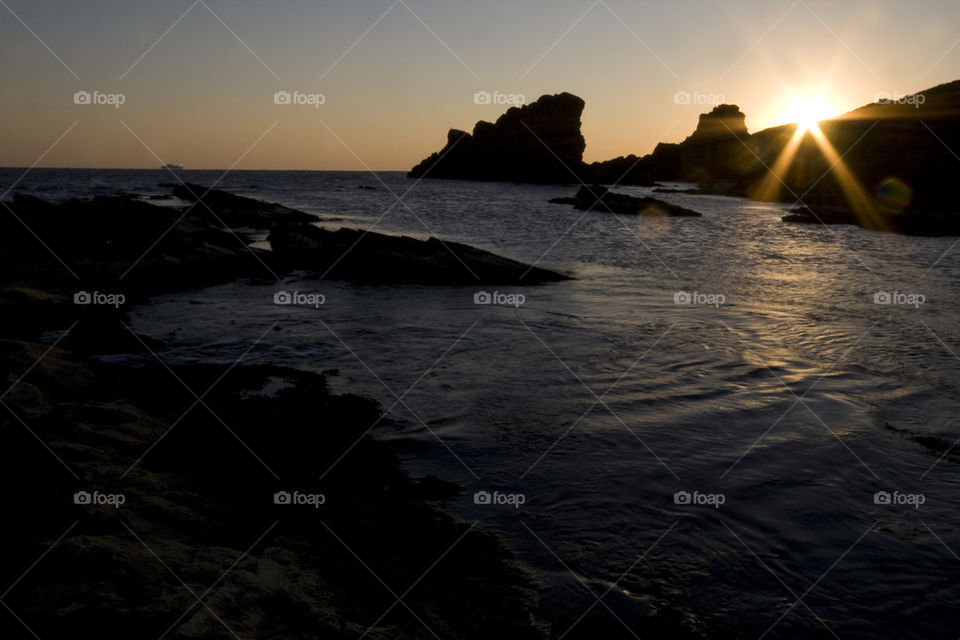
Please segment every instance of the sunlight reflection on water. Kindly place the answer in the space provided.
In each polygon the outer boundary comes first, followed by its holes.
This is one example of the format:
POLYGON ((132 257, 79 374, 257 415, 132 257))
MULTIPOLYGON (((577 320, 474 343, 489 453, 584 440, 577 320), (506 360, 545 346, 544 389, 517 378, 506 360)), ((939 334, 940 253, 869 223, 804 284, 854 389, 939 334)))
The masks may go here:
MULTIPOLYGON (((811 596, 811 605, 843 638, 904 627, 928 637, 955 612, 944 604, 960 599, 949 555, 924 525, 959 549, 955 523, 956 458, 951 454, 927 472, 960 434, 957 362, 960 328, 956 291, 960 257, 949 252, 933 271, 924 273, 955 239, 902 237, 845 227, 812 227, 780 223, 785 206, 673 193, 661 198, 705 213, 703 219, 633 219, 549 204, 547 200, 574 188, 424 181, 405 199, 416 216, 396 206, 375 230, 456 240, 574 274, 577 280, 540 287, 521 287, 528 301, 519 309, 476 306, 471 287, 354 287, 341 283, 290 279, 284 287, 325 293, 328 303, 319 309, 273 306, 273 286, 234 283, 188 294, 161 297, 132 314, 135 330, 168 342, 167 361, 210 359, 230 363, 273 321, 281 323, 246 359, 340 373, 334 389, 372 396, 388 407, 395 400, 366 367, 399 395, 417 382, 405 400, 416 413, 396 408, 397 429, 379 429, 377 436, 394 439, 408 468, 461 483, 465 491, 447 509, 496 529, 545 580, 544 607, 560 607, 573 579, 518 521, 526 523, 589 580, 613 581, 675 521, 680 522, 619 585, 635 594, 650 594, 666 606, 726 621, 758 636, 784 609, 785 595, 744 542, 789 585, 811 585, 875 520, 882 522, 811 596), (922 490, 928 498, 921 513, 878 507, 871 495, 883 488, 922 490), (489 486, 525 492, 522 510, 496 510, 472 503, 473 492, 489 486), (722 491, 727 500, 721 509, 685 507, 672 501, 679 490, 722 491), (876 291, 923 291, 928 302, 921 307, 874 305, 876 291), (677 291, 725 295, 721 306, 674 304, 677 291), (355 351, 362 365, 318 323, 321 318, 355 351), (890 575, 900 584, 891 596, 890 575)), ((240 173, 228 175, 222 187, 338 218, 332 226, 365 226, 377 220, 395 199, 368 174, 240 173)), ((792 615, 780 634, 820 633, 817 621, 792 615)), ((399 195, 412 185, 398 173, 382 177, 399 195)), ((651 189, 625 186, 619 191, 646 196, 651 189)))

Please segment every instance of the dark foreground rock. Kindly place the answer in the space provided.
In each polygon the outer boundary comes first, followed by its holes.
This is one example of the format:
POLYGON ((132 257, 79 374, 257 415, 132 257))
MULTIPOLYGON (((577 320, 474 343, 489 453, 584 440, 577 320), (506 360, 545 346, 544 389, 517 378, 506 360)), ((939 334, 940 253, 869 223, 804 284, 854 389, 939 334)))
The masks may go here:
POLYGON ((649 197, 637 197, 611 192, 608 188, 596 185, 590 187, 583 185, 573 197, 564 197, 551 199, 550 203, 561 204, 570 204, 580 210, 596 210, 624 214, 657 217, 701 217, 701 213, 649 197))
POLYGON ((433 178, 544 183, 561 183, 575 180, 581 169, 585 142, 580 130, 580 119, 585 103, 581 98, 568 93, 543 96, 531 104, 511 108, 494 123, 481 121, 476 124, 472 134, 454 129, 450 129, 445 147, 416 165, 408 174, 413 178, 429 177, 433 178))
POLYGON ((543 637, 530 618, 536 599, 527 578, 494 537, 448 517, 426 501, 438 494, 437 481, 420 483, 405 476, 387 445, 364 437, 368 428, 391 429, 373 402, 329 393, 323 376, 269 366, 176 366, 172 371, 155 362, 133 367, 99 363, 69 352, 27 342, 0 340, 6 407, 0 419, 5 444, 0 450, 0 480, 11 490, 2 505, 0 581, 15 587, 3 596, 7 611, 0 621, 0 636, 12 639, 82 637, 103 640, 137 638, 206 639, 236 637, 264 639, 361 637, 410 638, 438 635, 445 638, 543 637), (186 387, 207 393, 200 406, 186 387), (296 505, 297 496, 320 496, 311 503, 296 505), (405 598, 400 606, 391 591, 405 598))
MULTIPOLYGON (((265 228, 307 215, 212 191, 208 205, 166 209, 132 197, 78 199, 57 203, 17 195, 0 217, 0 343, 4 395, 0 421, 0 483, 23 488, 0 506, 0 544, 5 551, 0 583, 16 586, 4 594, 4 604, 16 614, 0 616, 0 637, 181 638, 357 638, 412 638, 435 634, 451 638, 543 637, 531 616, 537 602, 530 581, 497 539, 443 514, 433 501, 457 499, 459 488, 435 479, 413 480, 403 473, 389 447, 366 437, 371 430, 393 428, 373 402, 329 393, 324 376, 271 366, 163 365, 153 356, 164 344, 129 330, 128 307, 153 295, 246 278, 268 278, 288 263, 247 245, 248 238, 223 227, 225 223, 265 228), (322 496, 324 504, 277 504, 277 496, 322 496), (128 354, 121 365, 105 363, 90 354, 128 354), (59 336, 55 347, 41 337, 51 329, 59 336), (395 599, 415 584, 400 606, 395 599)), ((410 261, 440 270, 450 267, 399 240, 387 250, 398 272, 410 261)), ((457 245, 482 273, 504 274, 523 265, 457 245)), ((362 256, 380 249, 375 236, 359 248, 362 256)), ((284 227, 308 235, 317 228, 302 224, 284 227)))
POLYGON ((28 281, 48 288, 64 285, 77 289, 109 285, 131 295, 202 286, 248 276, 271 277, 262 263, 269 254, 247 247, 248 235, 233 233, 195 207, 180 209, 157 206, 148 202, 124 197, 99 197, 55 203, 18 194, 0 210, 0 282, 28 281))
MULTIPOLYGON (((71 348, 101 352, 125 351, 130 344, 128 334, 109 335, 129 305, 160 293, 205 287, 244 278, 271 281, 292 270, 327 272, 327 277, 362 282, 387 282, 393 284, 484 284, 553 282, 566 277, 457 243, 444 243, 434 238, 425 242, 352 230, 326 232, 300 220, 316 221, 314 216, 269 203, 212 190, 204 198, 204 203, 181 208, 163 207, 132 197, 100 197, 55 203, 19 193, 0 210, 0 303, 18 312, 0 314, 0 336, 27 337, 44 328, 64 328, 78 317, 91 320, 75 331, 71 348), (123 302, 116 306, 82 303, 74 299, 80 294, 122 296, 123 302), (250 247, 250 242, 276 226, 273 252, 250 247), (254 230, 245 233, 230 227, 247 226, 254 230)), ((191 184, 191 193, 204 194, 206 189, 191 184)))
POLYGON ((294 268, 306 269, 324 274, 328 277, 339 278, 361 283, 393 284, 402 283, 463 285, 482 284, 532 284, 565 280, 568 276, 531 266, 459 243, 441 241, 435 238, 421 240, 344 228, 336 231, 301 225, 275 228, 268 237, 277 259, 294 268))

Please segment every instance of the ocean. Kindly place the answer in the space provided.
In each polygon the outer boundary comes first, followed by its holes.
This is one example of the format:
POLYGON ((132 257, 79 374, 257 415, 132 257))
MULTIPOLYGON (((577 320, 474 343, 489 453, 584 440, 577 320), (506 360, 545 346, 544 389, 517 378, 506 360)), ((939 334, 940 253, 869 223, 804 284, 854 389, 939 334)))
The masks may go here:
MULTIPOLYGON (((329 373, 331 388, 377 399, 392 419, 373 426, 369 436, 391 441, 411 475, 433 475, 464 487, 444 508, 453 515, 497 532, 537 578, 543 617, 588 610, 636 615, 670 612, 751 637, 831 637, 955 638, 960 616, 960 530, 958 524, 960 377, 960 255, 956 238, 907 237, 844 226, 807 226, 780 222, 790 205, 675 193, 652 195, 704 213, 702 218, 643 218, 577 210, 547 200, 572 194, 577 187, 407 179, 402 172, 183 171, 180 178, 314 213, 321 224, 465 243, 574 276, 569 282, 493 287, 355 286, 304 273, 277 280, 272 276, 158 297, 131 310, 132 328, 165 343, 159 354, 166 362, 270 363, 329 373), (322 295, 323 305, 274 305, 280 291, 322 295)), ((53 199, 124 192, 161 197, 174 179, 166 171, 34 169, 12 191, 53 199)), ((24 170, 2 169, 0 192, 7 191, 24 170)), ((650 187, 617 187, 618 192, 650 196, 650 187)), ((267 473, 251 455, 251 473, 267 473)))

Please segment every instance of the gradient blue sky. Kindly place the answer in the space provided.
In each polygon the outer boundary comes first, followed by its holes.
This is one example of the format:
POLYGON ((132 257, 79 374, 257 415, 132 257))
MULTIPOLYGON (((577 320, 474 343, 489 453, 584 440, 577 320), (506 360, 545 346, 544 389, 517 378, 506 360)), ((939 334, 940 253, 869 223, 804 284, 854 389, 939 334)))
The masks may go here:
POLYGON ((569 91, 586 99, 583 126, 588 161, 651 151, 658 141, 679 141, 689 134, 707 105, 676 105, 676 91, 720 95, 744 109, 750 131, 781 123, 791 95, 822 92, 838 113, 872 101, 878 91, 909 93, 960 78, 960 1, 883 2, 822 0, 641 2, 580 0, 467 2, 432 0, 281 1, 272 3, 242 0, 98 1, 4 0, 0 12, 0 166, 29 166, 54 144, 39 166, 157 167, 157 158, 195 168, 299 169, 406 169, 442 145, 450 126, 470 130, 478 119, 494 120, 506 107, 474 104, 473 93, 482 90, 524 94, 530 101, 545 93, 569 91), (280 90, 322 93, 327 100, 322 107, 274 105, 273 92, 280 90), (127 101, 121 108, 73 104, 77 90, 123 93, 127 101))

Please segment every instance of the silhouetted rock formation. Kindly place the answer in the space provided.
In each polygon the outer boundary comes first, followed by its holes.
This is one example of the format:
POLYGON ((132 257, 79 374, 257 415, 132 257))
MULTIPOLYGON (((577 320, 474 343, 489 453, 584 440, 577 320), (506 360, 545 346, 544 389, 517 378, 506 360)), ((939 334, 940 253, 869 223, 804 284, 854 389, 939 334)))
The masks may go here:
POLYGON ((656 217, 701 217, 701 213, 649 197, 634 197, 629 195, 610 192, 607 188, 597 185, 590 187, 583 185, 573 198, 554 198, 549 201, 556 204, 571 204, 578 210, 597 210, 625 214, 656 217))
POLYGON ((700 115, 696 131, 680 143, 659 143, 651 155, 640 158, 634 156, 620 157, 609 161, 592 163, 587 169, 586 176, 595 183, 651 186, 662 180, 678 180, 702 183, 715 183, 741 179, 741 168, 755 162, 744 143, 750 137, 745 124, 745 116, 736 105, 721 104, 715 107, 711 112, 700 115))
POLYGON ((352 229, 329 230, 307 225, 274 228, 269 237, 274 253, 291 268, 307 269, 323 273, 330 277, 365 283, 389 284, 402 283, 435 284, 532 284, 564 280, 566 276, 536 267, 532 267, 467 245, 430 238, 426 241, 352 229))
POLYGON ((868 228, 927 235, 957 234, 956 214, 960 212, 954 186, 960 174, 956 153, 960 150, 960 80, 913 94, 871 104, 820 124, 821 140, 810 131, 796 141, 796 125, 781 125, 749 135, 738 107, 724 104, 701 116, 696 131, 680 144, 660 143, 650 156, 620 158, 590 165, 584 174, 593 182, 650 185, 657 181, 691 181, 699 185, 693 193, 747 197, 759 200, 795 202, 799 199, 817 214, 791 214, 784 219, 793 222, 852 223, 868 228), (793 158, 778 168, 777 177, 770 174, 782 154, 795 145, 793 158))
POLYGON ((748 196, 758 199, 794 201, 802 195, 802 204, 816 212, 816 216, 797 215, 784 218, 790 221, 819 220, 824 222, 851 223, 871 229, 926 235, 957 235, 959 213, 955 185, 960 174, 960 166, 956 154, 960 146, 960 80, 890 102, 871 104, 820 124, 822 140, 810 133, 805 135, 786 171, 774 182, 768 178, 769 173, 763 165, 772 166, 788 146, 796 129, 791 125, 754 133, 749 142, 758 159, 754 166, 743 172, 742 181, 748 196))
POLYGON ((632 154, 601 162, 594 162, 584 168, 582 177, 585 183, 600 184, 619 184, 637 186, 653 186, 657 184, 651 164, 648 159, 649 157, 640 158, 632 154))
MULTIPOLYGON (((821 125, 823 132, 879 209, 894 213, 921 211, 938 213, 958 211, 956 185, 960 172, 960 161, 956 158, 960 150, 960 80, 920 92, 924 103, 916 105, 894 103, 869 105, 821 125)), ((816 204, 816 200, 845 202, 834 172, 830 178, 819 183, 814 199, 807 204, 816 204)), ((801 150, 801 161, 811 162, 816 172, 828 161, 815 145, 808 141, 801 150)), ((812 180, 807 176, 791 177, 787 182, 791 189, 806 189, 812 180)))
POLYGON ((711 112, 700 115, 697 128, 687 141, 699 141, 733 137, 738 139, 749 135, 745 122, 745 114, 735 105, 722 104, 715 107, 711 112))
POLYGON ((545 95, 529 105, 511 108, 494 123, 481 121, 476 124, 472 135, 463 131, 453 129, 449 131, 446 146, 417 165, 408 173, 414 178, 422 177, 477 180, 545 183, 558 183, 576 181, 582 166, 582 158, 585 142, 580 130, 580 118, 585 105, 583 99, 568 93, 545 95))
MULTIPOLYGON (((819 141, 809 131, 797 140, 797 125, 784 125, 749 134, 744 115, 736 105, 723 104, 700 116, 696 130, 681 143, 659 143, 651 154, 641 157, 631 155, 585 165, 581 161, 584 144, 578 128, 584 101, 569 94, 546 96, 526 107, 509 109, 496 123, 478 122, 473 135, 451 129, 445 149, 417 165, 409 176, 529 182, 567 182, 576 177, 583 184, 655 185, 659 181, 692 181, 699 186, 690 193, 747 197, 760 200, 797 201, 822 213, 821 220, 849 220, 866 227, 912 233, 955 233, 954 215, 958 210, 954 185, 959 175, 956 155, 960 149, 960 80, 907 96, 899 96, 869 105, 819 125, 823 135, 819 141), (560 163, 523 125, 525 121, 564 162, 560 163), (795 153, 791 161, 778 166, 777 162, 788 148, 795 153), (909 216, 925 215, 921 222, 904 222, 909 216)), ((787 218, 797 222, 804 216, 787 218)))

